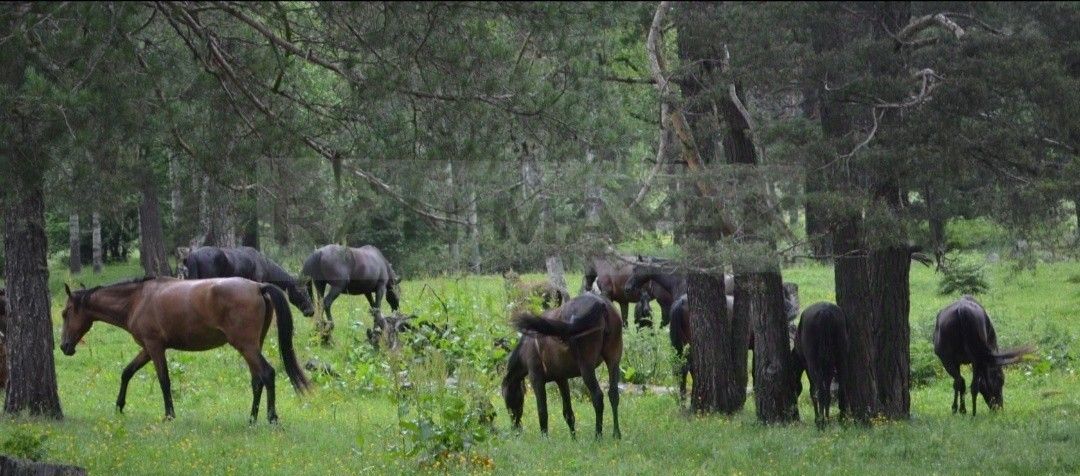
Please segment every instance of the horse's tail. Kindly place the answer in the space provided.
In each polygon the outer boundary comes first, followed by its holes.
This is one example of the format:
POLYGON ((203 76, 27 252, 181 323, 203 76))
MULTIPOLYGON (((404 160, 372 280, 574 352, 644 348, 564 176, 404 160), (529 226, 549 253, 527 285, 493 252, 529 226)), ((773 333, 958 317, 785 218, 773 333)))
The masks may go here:
POLYGON ((273 285, 266 284, 259 287, 260 293, 271 302, 277 318, 279 346, 285 370, 295 390, 299 393, 303 393, 309 389, 310 383, 297 361, 293 345, 293 339, 294 329, 291 311, 285 295, 280 289, 273 285))
POLYGON ((997 360, 997 365, 1002 366, 1012 364, 1020 361, 1024 355, 1035 352, 1035 347, 1030 345, 1027 345, 1019 347, 1013 348, 1003 351, 994 352, 995 359, 997 360))
POLYGON ((556 319, 550 319, 525 312, 516 314, 512 319, 514 327, 523 332, 532 332, 544 335, 557 337, 565 339, 577 336, 586 333, 603 324, 604 320, 605 302, 597 300, 582 316, 572 316, 568 322, 556 319))
POLYGON ((686 297, 679 297, 671 306, 669 313, 669 336, 672 346, 676 349, 676 353, 681 352, 683 346, 689 342, 689 336, 684 335, 683 322, 687 318, 686 297))

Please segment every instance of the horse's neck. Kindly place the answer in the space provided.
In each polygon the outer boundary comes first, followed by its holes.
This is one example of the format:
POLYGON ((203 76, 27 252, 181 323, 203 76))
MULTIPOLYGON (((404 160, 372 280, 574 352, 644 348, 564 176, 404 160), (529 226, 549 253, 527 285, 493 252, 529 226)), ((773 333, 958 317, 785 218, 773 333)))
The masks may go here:
POLYGON ((679 295, 685 292, 685 278, 682 274, 668 273, 660 273, 653 278, 658 283, 664 288, 673 296, 679 295))
POLYGON ((277 283, 295 284, 295 279, 286 271, 278 265, 267 259, 263 261, 263 267, 266 271, 265 279, 270 282, 277 283))
POLYGON ((87 303, 89 310, 95 315, 97 319, 126 329, 130 312, 141 293, 144 283, 123 285, 110 288, 104 288, 95 292, 90 297, 87 303))

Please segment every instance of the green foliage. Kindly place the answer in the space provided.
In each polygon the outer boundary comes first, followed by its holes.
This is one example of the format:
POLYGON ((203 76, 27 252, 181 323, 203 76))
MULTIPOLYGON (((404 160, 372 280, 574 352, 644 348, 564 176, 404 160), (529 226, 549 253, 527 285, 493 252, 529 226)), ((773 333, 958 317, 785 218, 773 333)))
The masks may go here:
POLYGON ((470 462, 490 462, 489 458, 477 454, 477 448, 495 435, 494 420, 496 415, 493 405, 485 396, 485 391, 474 382, 455 382, 416 385, 399 391, 397 400, 398 410, 398 426, 403 445, 393 451, 405 457, 414 458, 423 466, 437 467, 440 463, 445 464, 455 458, 467 457, 470 462))
POLYGON ((987 282, 985 270, 983 265, 965 258, 961 258, 956 261, 946 265, 942 272, 942 276, 938 288, 938 294, 943 295, 967 294, 974 295, 983 294, 990 288, 987 282))
POLYGON ((0 446, 0 453, 20 458, 28 459, 32 461, 39 461, 45 458, 46 452, 44 444, 48 437, 46 434, 37 434, 20 427, 15 429, 15 431, 9 434, 0 446))

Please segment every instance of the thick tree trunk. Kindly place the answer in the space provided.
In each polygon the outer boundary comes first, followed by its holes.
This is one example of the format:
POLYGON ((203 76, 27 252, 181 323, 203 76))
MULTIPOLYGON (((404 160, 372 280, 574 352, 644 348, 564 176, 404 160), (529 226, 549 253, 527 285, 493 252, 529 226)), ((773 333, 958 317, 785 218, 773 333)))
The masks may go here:
POLYGON ((81 259, 81 243, 80 236, 79 217, 78 213, 70 213, 69 218, 69 270, 71 274, 76 275, 80 273, 82 264, 81 259))
POLYGON ((742 274, 737 276, 735 282, 735 314, 746 313, 749 317, 754 338, 753 365, 754 398, 758 419, 766 424, 791 422, 798 419, 794 373, 794 364, 791 353, 787 318, 784 307, 782 278, 778 268, 767 272, 742 274))
POLYGON ((742 339, 741 348, 733 337, 735 328, 739 327, 739 323, 734 322, 727 316, 723 274, 708 274, 695 272, 688 275, 687 290, 691 332, 690 353, 690 362, 693 369, 693 385, 691 395, 691 409, 700 413, 720 412, 730 414, 740 411, 743 407, 746 397, 746 359, 748 349, 746 339, 742 339))
POLYGON ((10 312, 7 318, 7 346, 10 372, 4 407, 6 413, 13 414, 22 412, 62 419, 53 354, 54 345, 48 284, 47 247, 44 225, 44 203, 42 185, 39 179, 30 183, 15 183, 6 203, 4 242, 6 261, 6 289, 10 312))
POLYGON ((906 419, 910 417, 910 357, 909 288, 910 252, 904 247, 890 247, 872 251, 870 258, 870 276, 875 298, 875 374, 880 410, 888 419, 906 419))
POLYGON ((260 249, 259 223, 258 204, 258 194, 256 189, 252 188, 244 193, 246 199, 243 208, 243 221, 241 242, 243 246, 251 247, 256 249, 260 249))
POLYGON ((140 187, 141 199, 139 209, 140 253, 140 262, 146 274, 154 276, 168 276, 172 275, 166 252, 161 220, 160 207, 156 189, 152 180, 144 180, 140 187))
POLYGON ((841 411, 860 422, 867 423, 878 411, 876 382, 875 378, 872 325, 873 315, 873 305, 871 301, 869 265, 865 250, 862 245, 861 216, 852 214, 837 229, 833 239, 835 260, 834 274, 837 305, 844 311, 846 328, 849 342, 845 361, 846 377, 841 375, 844 407, 841 411))
POLYGON ((100 214, 96 210, 92 214, 92 258, 93 274, 100 274, 102 270, 102 248, 101 225, 100 214))
POLYGON ((237 243, 235 229, 235 224, 233 204, 233 193, 225 186, 208 180, 208 190, 213 190, 208 195, 206 202, 209 220, 209 226, 205 241, 207 246, 230 247, 235 247, 237 243))

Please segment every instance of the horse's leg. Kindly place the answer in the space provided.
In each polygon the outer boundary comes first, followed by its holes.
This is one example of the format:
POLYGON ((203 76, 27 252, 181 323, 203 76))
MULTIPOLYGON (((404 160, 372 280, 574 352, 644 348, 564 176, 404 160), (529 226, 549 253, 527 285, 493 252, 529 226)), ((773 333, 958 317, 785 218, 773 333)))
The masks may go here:
POLYGON ((331 307, 333 303, 344 290, 344 285, 331 284, 329 291, 324 297, 323 303, 325 318, 326 319, 325 328, 322 332, 322 339, 324 344, 330 342, 330 335, 334 328, 333 317, 332 319, 331 307))
POLYGON ((536 398, 539 423, 541 432, 544 436, 548 434, 548 420, 547 401, 545 383, 541 377, 530 375, 530 382, 536 398))
POLYGON ((810 394, 815 416, 815 424, 819 429, 823 427, 820 403, 819 387, 822 385, 816 378, 810 378, 810 394))
POLYGON ((973 364, 973 375, 970 389, 972 398, 972 416, 974 417, 976 414, 976 410, 978 393, 979 385, 981 381, 983 373, 973 364))
POLYGON ((163 396, 165 411, 165 420, 171 420, 175 419, 175 414, 171 392, 171 383, 169 377, 167 364, 164 347, 156 344, 148 343, 144 348, 150 356, 155 368, 163 396))
POLYGON ((621 312, 621 316, 623 320, 623 327, 628 329, 629 317, 629 303, 630 302, 626 301, 619 302, 621 312))
POLYGON ((614 425, 613 428, 613 437, 617 439, 621 439, 621 433, 619 425, 618 408, 620 398, 618 385, 621 377, 621 370, 617 361, 610 361, 606 363, 608 369, 609 383, 608 397, 612 408, 612 413, 614 425))
POLYGON ((570 391, 567 379, 562 379, 556 380, 562 401, 564 418, 569 428, 572 438, 576 438, 575 420, 575 416, 572 408, 570 391))
POLYGON ((595 368, 591 367, 584 359, 578 358, 578 364, 582 378, 590 394, 591 401, 594 408, 596 420, 595 429, 597 438, 602 437, 603 403, 603 394, 595 374, 595 368))
POLYGON ((150 357, 145 349, 141 349, 135 358, 126 366, 122 372, 119 394, 117 398, 116 405, 118 412, 123 413, 123 409, 126 403, 126 395, 129 382, 132 377, 136 373, 150 361, 150 357))
POLYGON ((263 379, 267 392, 267 415, 269 423, 274 423, 278 421, 278 416, 276 412, 275 395, 275 371, 266 359, 260 354, 263 370, 263 379))
POLYGON ((670 319, 669 313, 670 311, 670 306, 665 306, 661 304, 660 306, 661 312, 661 322, 660 327, 663 327, 669 325, 670 319))
POLYGON ((680 358, 680 367, 678 371, 678 384, 679 398, 681 403, 685 398, 687 377, 690 372, 690 355, 687 353, 685 360, 681 358, 685 355, 682 348, 677 349, 676 353, 680 358))
POLYGON ((960 371, 959 364, 953 362, 949 362, 944 365, 947 372, 953 379, 953 390, 952 413, 957 413, 959 404, 959 413, 966 413, 965 404, 964 404, 966 388, 964 380, 960 371))

